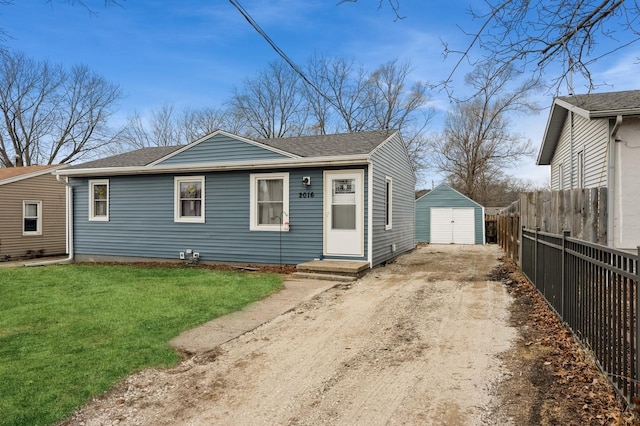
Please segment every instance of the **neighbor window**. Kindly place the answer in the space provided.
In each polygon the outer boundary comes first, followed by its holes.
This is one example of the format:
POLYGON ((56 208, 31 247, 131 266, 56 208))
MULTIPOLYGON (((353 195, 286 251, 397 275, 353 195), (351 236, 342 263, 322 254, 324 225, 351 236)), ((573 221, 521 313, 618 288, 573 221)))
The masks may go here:
POLYGON ((109 221, 109 180, 91 180, 89 183, 89 191, 90 195, 89 200, 89 220, 94 221, 109 221))
POLYGON ((41 201, 23 201, 23 235, 42 235, 42 220, 41 201))
POLYGON ((563 190, 564 188, 564 179, 563 166, 564 165, 560 164, 558 166, 558 188, 559 190, 563 190))
POLYGON ((283 224, 289 221, 288 215, 289 209, 289 173, 274 173, 270 174, 252 174, 250 184, 250 230, 265 230, 278 231, 284 229, 283 224))
POLYGON ((204 204, 205 196, 205 180, 204 176, 199 176, 195 177, 174 177, 175 189, 175 207, 174 220, 177 222, 190 222, 203 223, 205 220, 204 204))
POLYGON ((385 229, 387 230, 392 229, 392 199, 393 195, 392 186, 392 177, 386 177, 385 180, 385 229))

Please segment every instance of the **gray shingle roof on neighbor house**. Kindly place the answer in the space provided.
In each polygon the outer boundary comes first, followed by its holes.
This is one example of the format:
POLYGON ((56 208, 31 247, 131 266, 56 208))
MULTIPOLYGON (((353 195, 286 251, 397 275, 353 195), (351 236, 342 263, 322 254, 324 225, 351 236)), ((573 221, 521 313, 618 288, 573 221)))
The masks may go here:
POLYGON ((602 119, 613 118, 617 116, 633 116, 640 115, 640 90, 585 94, 560 97, 555 98, 552 106, 536 163, 540 165, 549 165, 553 156, 569 110, 575 111, 579 115, 589 119, 602 119))
MULTIPOLYGON (((273 139, 258 139, 254 141, 292 154, 304 157, 320 157, 327 156, 364 155, 368 154, 392 135, 396 131, 386 130, 341 134, 293 137, 273 139)), ((69 169, 107 168, 118 167, 142 167, 154 162, 186 146, 187 145, 154 147, 144 148, 73 166, 69 169)))
POLYGON ((589 112, 596 113, 600 116, 606 116, 606 114, 616 115, 621 112, 627 111, 631 113, 637 113, 640 108, 640 90, 631 90, 629 91, 623 91, 603 93, 596 93, 559 97, 558 99, 568 103, 589 112))

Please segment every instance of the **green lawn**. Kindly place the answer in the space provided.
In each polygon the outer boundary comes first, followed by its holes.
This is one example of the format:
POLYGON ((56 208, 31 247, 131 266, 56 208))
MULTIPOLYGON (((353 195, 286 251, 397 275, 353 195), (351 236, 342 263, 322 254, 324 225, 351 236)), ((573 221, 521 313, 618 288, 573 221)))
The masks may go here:
POLYGON ((61 420, 90 398, 103 392, 130 373, 150 366, 170 366, 177 363, 180 356, 166 345, 177 334, 198 324, 236 310, 280 288, 282 279, 276 275, 225 272, 193 267, 149 267, 110 265, 85 265, 80 264, 27 268, 0 268, 0 425, 46 425, 61 420))

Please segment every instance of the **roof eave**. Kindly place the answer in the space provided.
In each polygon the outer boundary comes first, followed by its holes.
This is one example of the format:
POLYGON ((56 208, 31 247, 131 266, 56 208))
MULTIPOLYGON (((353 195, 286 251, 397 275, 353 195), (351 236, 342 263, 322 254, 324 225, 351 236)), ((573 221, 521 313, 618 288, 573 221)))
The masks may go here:
POLYGON ((561 132, 562 124, 565 120, 568 109, 566 107, 567 103, 556 99, 552 105, 544 132, 542 141, 536 162, 537 165, 549 165, 557 144, 561 132))
POLYGON ((254 161, 250 164, 243 162, 203 163, 124 167, 116 167, 60 170, 55 172, 56 175, 73 177, 131 175, 178 173, 188 173, 218 171, 251 170, 268 168, 293 168, 354 165, 367 164, 369 160, 369 155, 349 155, 347 156, 332 156, 283 159, 275 159, 254 161))
POLYGON ((0 181, 0 185, 3 185, 12 183, 43 175, 48 174, 55 174, 59 170, 69 166, 66 164, 61 164, 59 165, 50 167, 33 172, 19 175, 8 178, 0 181))
POLYGON ((619 109, 611 110, 595 111, 591 111, 589 117, 592 118, 612 118, 618 116, 629 116, 640 115, 640 108, 633 108, 629 109, 619 109))

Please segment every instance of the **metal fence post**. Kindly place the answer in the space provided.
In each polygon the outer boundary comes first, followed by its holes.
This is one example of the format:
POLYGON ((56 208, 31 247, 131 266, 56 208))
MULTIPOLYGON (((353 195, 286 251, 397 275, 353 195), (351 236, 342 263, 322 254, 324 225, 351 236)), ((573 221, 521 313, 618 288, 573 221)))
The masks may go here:
POLYGON ((632 360, 635 355, 635 373, 631 379, 631 387, 630 398, 632 401, 634 396, 638 395, 638 383, 640 368, 640 356, 639 352, 640 332, 640 262, 640 246, 638 246, 637 251, 635 271, 636 278, 635 299, 636 306, 635 313, 635 336, 636 340, 633 349, 634 353, 631 354, 632 360))
POLYGON ((534 279, 534 285, 539 291, 538 272, 538 232, 540 231, 540 227, 536 227, 535 229, 534 246, 534 275, 533 273, 534 279))
POLYGON ((566 247, 567 239, 570 235, 570 230, 563 230, 562 241, 561 266, 561 300, 560 304, 561 308, 560 316, 563 321, 565 320, 565 309, 566 275, 566 247))

